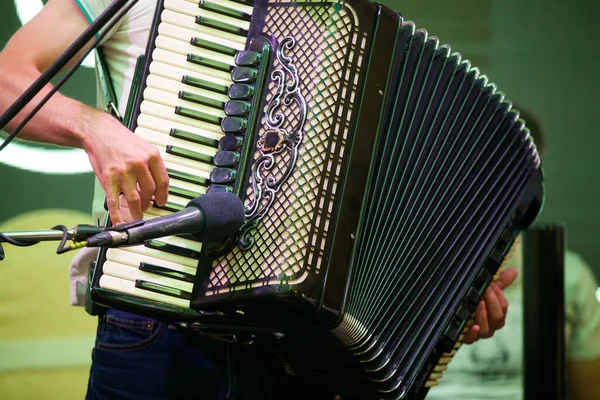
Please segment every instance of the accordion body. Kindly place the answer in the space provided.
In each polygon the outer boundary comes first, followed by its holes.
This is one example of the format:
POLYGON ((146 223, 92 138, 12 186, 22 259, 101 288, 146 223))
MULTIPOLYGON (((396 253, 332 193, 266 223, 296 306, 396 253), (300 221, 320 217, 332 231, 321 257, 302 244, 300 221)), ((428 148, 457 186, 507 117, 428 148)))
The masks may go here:
POLYGON ((207 1, 161 0, 128 108, 129 128, 160 148, 171 178, 169 203, 164 207, 151 207, 144 218, 169 214, 185 207, 186 201, 209 192, 230 191, 245 203, 245 223, 236 236, 214 243, 199 243, 187 234, 147 241, 144 245, 102 250, 90 274, 90 307, 115 307, 188 326, 210 334, 260 339, 276 350, 294 375, 333 387, 345 398, 382 399, 423 398, 442 362, 456 346, 474 310, 503 261, 516 236, 534 221, 543 204, 543 177, 540 159, 530 133, 509 100, 476 68, 437 39, 384 6, 367 1, 207 1))

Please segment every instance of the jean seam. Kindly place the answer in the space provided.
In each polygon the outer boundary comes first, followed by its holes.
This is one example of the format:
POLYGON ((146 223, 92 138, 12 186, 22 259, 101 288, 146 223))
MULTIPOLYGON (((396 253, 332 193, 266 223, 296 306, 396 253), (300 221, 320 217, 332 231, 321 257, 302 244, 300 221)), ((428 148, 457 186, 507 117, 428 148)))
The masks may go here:
POLYGON ((148 322, 144 321, 139 321, 122 319, 111 317, 107 317, 106 322, 108 324, 115 325, 127 328, 133 328, 137 329, 141 328, 147 330, 152 330, 153 326, 152 320, 148 322))
POLYGON ((121 352, 139 350, 149 346, 155 343, 161 336, 164 332, 165 328, 165 324, 160 324, 154 333, 153 333, 145 339, 137 343, 133 344, 112 345, 106 344, 98 343, 97 348, 108 351, 121 352))

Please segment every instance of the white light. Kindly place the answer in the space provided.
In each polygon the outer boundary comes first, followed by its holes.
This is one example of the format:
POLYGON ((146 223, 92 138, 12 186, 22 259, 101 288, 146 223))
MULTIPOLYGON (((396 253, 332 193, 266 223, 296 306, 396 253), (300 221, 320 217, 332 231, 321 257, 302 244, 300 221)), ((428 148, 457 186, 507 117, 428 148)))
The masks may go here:
MULTIPOLYGON (((14 0, 16 11, 22 25, 24 25, 32 19, 36 15, 42 10, 43 6, 42 0, 14 0)), ((90 53, 83 62, 81 66, 88 68, 95 68, 95 63, 93 53, 90 53)))
POLYGON ((600 286, 598 289, 597 287, 596 293, 596 297, 599 303, 600 301, 600 286))
POLYGON ((78 149, 64 149, 50 150, 28 146, 21 143, 12 142, 0 152, 0 162, 20 169, 50 174, 63 174, 68 175, 92 172, 92 168, 86 153, 82 150, 78 149))

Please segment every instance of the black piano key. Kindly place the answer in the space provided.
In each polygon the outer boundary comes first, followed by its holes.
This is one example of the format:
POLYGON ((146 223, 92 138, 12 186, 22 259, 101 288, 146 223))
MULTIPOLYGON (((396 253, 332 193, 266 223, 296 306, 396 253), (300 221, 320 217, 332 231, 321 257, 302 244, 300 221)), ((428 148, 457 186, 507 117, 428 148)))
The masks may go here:
POLYGON ((236 180, 237 170, 229 168, 217 167, 211 172, 210 177, 210 182, 217 184, 223 184, 232 183, 236 180))
POLYGON ((235 3, 251 6, 254 6, 254 1, 256 0, 230 0, 235 3))
POLYGON ((187 55, 187 61, 191 63, 210 68, 227 72, 231 72, 233 67, 229 64, 214 60, 191 53, 187 55))
POLYGON ((177 171, 167 168, 167 172, 170 178, 204 186, 208 186, 211 182, 209 180, 203 177, 183 172, 177 171))
POLYGON ((222 118, 206 113, 186 107, 178 106, 175 109, 175 114, 191 118, 199 121, 211 123, 216 125, 220 125, 222 121, 222 118))
POLYGON ((242 20, 249 21, 251 20, 251 15, 238 10, 233 9, 217 4, 216 1, 204 0, 200 0, 199 7, 204 9, 208 11, 212 11, 217 13, 221 15, 227 16, 242 20))
POLYGON ((149 240, 145 242, 145 246, 149 248, 181 256, 198 260, 200 257, 200 253, 196 251, 189 249, 177 246, 156 240, 149 240))
POLYGON ((239 66, 251 67, 255 67, 259 65, 261 58, 261 53, 256 52, 252 51, 240 51, 235 55, 234 60, 235 58, 235 63, 239 66))
POLYGON ((134 287, 146 290, 161 294, 184 299, 189 300, 191 299, 191 293, 178 289, 142 280, 137 279, 134 287))
POLYGON ((166 148, 166 153, 170 154, 205 163, 210 164, 213 162, 213 156, 208 155, 196 152, 178 146, 168 145, 166 148))
POLYGON ((226 55, 235 56, 238 52, 236 49, 232 48, 200 38, 195 37, 190 40, 190 44, 197 47, 206 49, 221 53, 226 55))
POLYGON ((212 99, 198 94, 185 91, 181 91, 177 94, 179 98, 185 100, 204 105, 212 107, 220 110, 224 109, 226 103, 223 101, 212 99))
POLYGON ((242 136, 230 135, 225 135, 220 139, 219 144, 219 150, 224 151, 234 151, 239 150, 243 147, 244 140, 242 136))
POLYGON ((186 75, 182 77, 182 83, 192 86, 212 91, 217 93, 224 94, 228 94, 228 87, 226 86, 215 83, 201 79, 193 77, 193 76, 186 75))
POLYGON ((245 133, 247 126, 247 120, 243 118, 237 117, 224 117, 221 122, 221 128, 224 133, 237 134, 241 134, 245 133))
POLYGON ((234 167, 238 165, 240 158, 240 153, 232 151, 218 151, 214 157, 214 164, 219 167, 234 167))
POLYGON ((139 270, 170 278, 192 283, 194 283, 194 275, 178 271, 173 270, 168 268, 155 265, 149 263, 141 262, 139 268, 139 270))
POLYGON ((171 185, 168 190, 169 194, 173 194, 182 197, 190 199, 194 199, 194 198, 199 196, 201 194, 187 189, 179 188, 174 185, 171 185))
POLYGON ((213 184, 213 185, 208 186, 207 193, 225 193, 223 192, 232 193, 234 189, 230 186, 225 185, 213 184))
POLYGON ((235 83, 229 87, 228 94, 229 97, 234 100, 248 100, 252 99, 255 90, 253 85, 240 83, 235 83))
POLYGON ((241 36, 248 36, 248 31, 239 27, 232 25, 213 19, 201 16, 197 16, 195 19, 196 24, 215 29, 225 32, 230 33, 241 36))
POLYGON ((246 101, 238 100, 230 100, 225 104, 224 111, 227 116, 236 116, 243 117, 247 116, 250 112, 251 107, 251 103, 246 101))
POLYGON ((236 67, 232 69, 231 74, 232 81, 235 83, 254 83, 258 75, 257 69, 249 67, 236 67))
POLYGON ((170 132, 170 136, 180 139, 200 144, 215 148, 217 148, 219 142, 216 140, 207 138, 193 133, 178 129, 173 128, 170 132))

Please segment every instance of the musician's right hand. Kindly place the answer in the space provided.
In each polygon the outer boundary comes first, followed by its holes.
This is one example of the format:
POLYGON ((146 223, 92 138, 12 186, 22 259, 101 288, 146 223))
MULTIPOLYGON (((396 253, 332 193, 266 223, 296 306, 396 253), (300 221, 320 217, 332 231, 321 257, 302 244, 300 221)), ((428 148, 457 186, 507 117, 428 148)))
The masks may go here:
POLYGON ((121 124, 118 120, 105 113, 99 112, 92 120, 91 135, 83 140, 83 148, 87 153, 93 169, 105 191, 108 209, 112 223, 116 225, 123 223, 127 219, 120 207, 126 205, 121 203, 124 198, 132 219, 141 219, 145 210, 150 206, 152 201, 161 206, 166 204, 168 193, 169 178, 166 169, 157 148, 140 138, 121 124))

